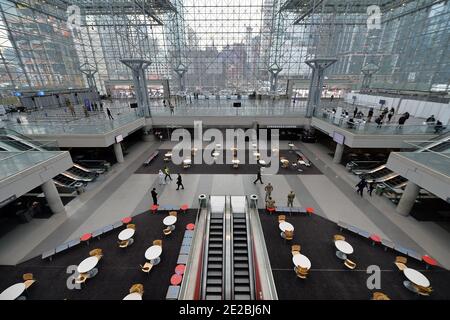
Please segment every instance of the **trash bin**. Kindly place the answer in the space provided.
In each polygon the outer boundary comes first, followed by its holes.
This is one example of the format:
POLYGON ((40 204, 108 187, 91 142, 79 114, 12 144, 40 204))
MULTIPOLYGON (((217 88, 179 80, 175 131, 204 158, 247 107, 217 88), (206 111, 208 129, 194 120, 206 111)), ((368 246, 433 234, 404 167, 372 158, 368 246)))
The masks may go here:
POLYGON ((206 202, 207 196, 204 194, 200 194, 198 198, 199 200, 199 204, 201 208, 206 206, 206 202))
POLYGON ((250 197, 250 207, 253 208, 257 208, 257 204, 258 196, 254 194, 253 193, 250 197))

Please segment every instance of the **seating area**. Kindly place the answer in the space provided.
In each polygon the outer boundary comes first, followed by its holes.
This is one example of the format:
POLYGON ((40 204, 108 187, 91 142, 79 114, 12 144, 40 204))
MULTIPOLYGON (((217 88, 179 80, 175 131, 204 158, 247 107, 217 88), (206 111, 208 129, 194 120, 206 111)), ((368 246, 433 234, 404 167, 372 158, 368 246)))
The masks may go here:
POLYGON ((406 262, 402 272, 398 269, 396 256, 404 256, 389 247, 386 251, 381 239, 361 236, 354 228, 342 230, 337 224, 318 215, 309 216, 305 215, 269 215, 261 208, 260 217, 273 275, 279 299, 284 300, 317 300, 387 300, 450 299, 450 293, 447 288, 450 283, 450 274, 437 266, 427 269, 424 261, 406 256, 398 261, 406 262), (377 265, 381 271, 381 289, 368 290, 366 283, 369 275, 366 273, 367 267, 377 265), (277 223, 289 223, 294 229, 292 240, 286 241, 280 237, 280 229, 276 227, 277 223), (404 281, 411 282, 415 281, 411 287, 414 291, 409 290, 404 281), (345 255, 339 258, 336 253, 338 251, 345 255), (348 245, 335 244, 343 241, 348 245))
POLYGON ((144 161, 143 165, 146 166, 150 165, 151 162, 158 156, 159 152, 160 151, 156 151, 154 152, 144 161))
POLYGON ((195 230, 187 230, 185 226, 191 227, 196 221, 197 210, 187 209, 185 213, 177 215, 177 223, 180 227, 174 230, 170 236, 164 239, 161 226, 165 217, 169 215, 169 211, 160 210, 155 214, 150 214, 149 210, 124 221, 133 223, 126 225, 121 221, 116 226, 110 225, 100 229, 104 232, 93 232, 88 242, 84 240, 82 245, 73 246, 69 248, 67 243, 63 245, 65 249, 49 256, 37 257, 16 266, 0 266, 0 272, 9 276, 0 277, 0 291, 4 290, 5 298, 17 299, 24 291, 30 300, 46 299, 59 300, 86 300, 109 299, 115 300, 130 299, 151 299, 165 299, 173 274, 180 273, 181 268, 177 265, 186 265, 190 247, 190 240, 195 230), (134 243, 124 248, 120 248, 117 242, 121 233, 129 230, 136 231, 132 236, 134 243), (161 246, 159 251, 150 256, 147 251, 153 246, 156 239, 156 246, 161 246), (23 278, 23 273, 30 274, 23 278))

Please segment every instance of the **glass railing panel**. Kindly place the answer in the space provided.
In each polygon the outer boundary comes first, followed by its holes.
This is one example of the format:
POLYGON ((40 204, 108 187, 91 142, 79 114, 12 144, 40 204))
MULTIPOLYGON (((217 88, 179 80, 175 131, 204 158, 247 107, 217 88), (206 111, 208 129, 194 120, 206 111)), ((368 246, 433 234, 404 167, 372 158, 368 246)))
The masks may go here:
POLYGON ((13 152, 6 152, 0 151, 0 180, 1 180, 18 173, 30 167, 38 164, 42 162, 50 159, 62 153, 57 151, 43 151, 45 152, 37 151, 13 152))
POLYGON ((434 152, 402 152, 398 154, 421 164, 422 165, 447 176, 450 176, 450 158, 449 154, 438 153, 434 152))

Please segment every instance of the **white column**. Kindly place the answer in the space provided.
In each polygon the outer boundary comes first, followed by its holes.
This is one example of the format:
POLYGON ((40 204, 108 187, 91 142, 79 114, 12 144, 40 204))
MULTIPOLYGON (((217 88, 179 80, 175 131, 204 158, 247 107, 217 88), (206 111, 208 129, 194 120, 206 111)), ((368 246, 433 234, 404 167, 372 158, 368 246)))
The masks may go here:
POLYGON ((120 143, 114 143, 114 150, 116 158, 118 163, 122 163, 124 162, 124 158, 122 150, 121 145, 120 143))
POLYGON ((333 162, 334 163, 339 164, 341 162, 344 149, 344 145, 342 144, 337 143, 334 155, 333 162))
POLYGON ((57 214, 60 213, 65 213, 65 209, 57 190, 53 180, 49 180, 41 185, 41 187, 45 195, 48 204, 53 213, 57 214))
POLYGON ((409 181, 399 202, 397 206, 396 211, 400 214, 404 216, 408 216, 409 215, 412 208, 418 195, 419 195, 420 187, 413 183, 414 182, 409 181))

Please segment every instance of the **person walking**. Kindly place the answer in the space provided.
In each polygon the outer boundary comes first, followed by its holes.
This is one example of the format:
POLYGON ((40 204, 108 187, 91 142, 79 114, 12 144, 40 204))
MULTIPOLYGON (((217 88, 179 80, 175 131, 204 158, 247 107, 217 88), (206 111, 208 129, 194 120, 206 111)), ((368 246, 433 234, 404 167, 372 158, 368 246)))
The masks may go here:
POLYGON ((261 172, 261 170, 258 170, 257 175, 257 176, 256 180, 252 183, 256 184, 256 182, 260 181, 261 184, 263 184, 261 172))
POLYGON ((398 125, 399 123, 399 128, 401 129, 406 121, 406 117, 403 115, 399 118, 398 125))
POLYGON ((164 181, 168 180, 166 179, 169 178, 171 182, 172 180, 172 179, 170 175, 169 168, 166 166, 164 169, 164 175, 165 173, 164 181))
POLYGON ((382 120, 382 116, 380 115, 376 118, 375 123, 377 123, 377 128, 381 128, 382 126, 382 122, 383 124, 382 120))
POLYGON ((291 190, 289 194, 288 195, 287 206, 293 207, 293 202, 295 197, 295 193, 291 190))
POLYGON ((171 115, 174 115, 174 105, 172 105, 172 104, 169 100, 169 104, 170 110, 171 115))
POLYGON ((179 190, 180 186, 181 186, 184 191, 184 186, 182 182, 182 178, 180 174, 178 172, 177 181, 177 189, 175 190, 179 190))
POLYGON ((165 184, 164 175, 163 171, 161 170, 160 169, 158 173, 159 177, 159 185, 163 185, 165 184))
POLYGON ((388 116, 387 114, 388 120, 388 122, 390 122, 394 114, 393 112, 389 112, 388 116))
POLYGON ((156 192, 156 188, 153 188, 151 192, 152 199, 153 201, 153 205, 158 205, 157 201, 157 197, 158 193, 156 192))
POLYGON ((370 108, 368 114, 368 120, 366 121, 371 122, 372 116, 373 118, 373 112, 374 114, 373 108, 370 108))
POLYGON ((331 95, 330 103, 331 102, 332 102, 334 98, 334 95, 331 95))
POLYGON ((372 181, 368 184, 368 191, 370 198, 372 195, 372 193, 375 187, 375 183, 376 182, 372 181))
POLYGON ((354 115, 354 117, 355 119, 358 112, 358 108, 356 106, 353 113, 354 115))
POLYGON ((363 197, 363 191, 365 187, 366 189, 367 185, 367 180, 366 182, 365 178, 362 178, 359 183, 355 186, 357 189, 357 193, 360 194, 361 197, 363 197))
POLYGON ((114 120, 114 119, 109 108, 107 107, 106 109, 108 117, 110 120, 114 120))
POLYGON ((266 194, 265 196, 265 200, 267 200, 270 196, 271 198, 271 192, 273 191, 273 187, 270 182, 266 185, 265 190, 266 194))

